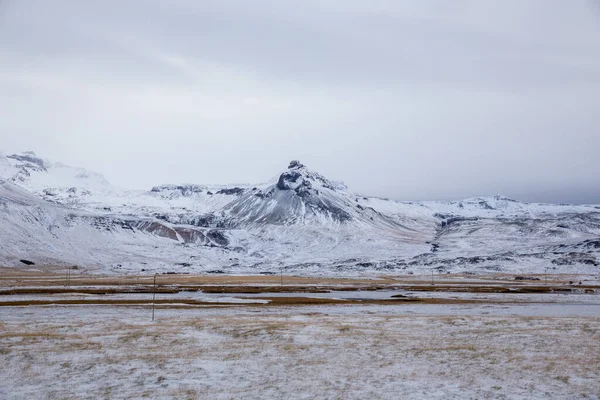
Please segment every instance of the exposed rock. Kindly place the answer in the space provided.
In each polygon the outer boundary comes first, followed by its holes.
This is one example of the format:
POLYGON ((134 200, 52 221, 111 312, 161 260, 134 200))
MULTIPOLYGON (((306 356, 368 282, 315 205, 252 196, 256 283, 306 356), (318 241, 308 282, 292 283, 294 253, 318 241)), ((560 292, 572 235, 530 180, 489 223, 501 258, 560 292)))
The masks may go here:
POLYGON ((272 189, 265 192, 261 191, 257 191, 254 195, 255 196, 262 199, 266 199, 270 198, 274 195, 275 191, 276 190, 272 189))
POLYGON ((296 171, 286 171, 280 175, 277 185, 278 190, 287 190, 296 189, 302 182, 302 174, 296 171))
POLYGON ((375 266, 376 266, 376 264, 371 262, 361 262, 356 264, 356 267, 363 268, 371 268, 375 266))
POLYGON ((177 194, 183 196, 190 196, 190 195, 204 192, 207 188, 205 186, 197 185, 189 184, 191 185, 166 185, 156 186, 151 189, 151 192, 156 193, 168 194, 170 195, 177 194))
POLYGON ((292 160, 289 165, 288 168, 288 169, 303 168, 305 167, 300 161, 296 160, 292 160))
POLYGON ((600 264, 597 260, 593 255, 584 253, 571 252, 563 255, 562 257, 552 260, 552 264, 560 266, 563 266, 579 264, 595 266, 599 266, 600 264))
POLYGON ((15 154, 7 156, 7 158, 15 159, 15 160, 32 164, 36 165, 40 170, 47 171, 43 160, 39 158, 32 152, 26 152, 22 154, 15 154))
POLYGON ((229 241, 225 235, 222 231, 214 230, 212 230, 208 232, 206 236, 212 241, 217 244, 221 246, 227 246, 229 243, 229 241))
POLYGON ((217 192, 217 194, 230 195, 235 195, 240 196, 245 193, 245 189, 237 187, 233 187, 235 188, 228 188, 222 189, 217 192))

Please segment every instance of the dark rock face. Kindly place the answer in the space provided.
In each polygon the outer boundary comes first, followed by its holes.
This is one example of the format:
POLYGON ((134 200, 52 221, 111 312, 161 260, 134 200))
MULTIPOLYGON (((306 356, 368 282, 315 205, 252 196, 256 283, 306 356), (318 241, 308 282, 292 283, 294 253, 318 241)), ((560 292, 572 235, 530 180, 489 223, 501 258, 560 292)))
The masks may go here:
POLYGON ((493 196, 494 199, 499 201, 503 201, 515 203, 521 203, 520 201, 506 197, 507 196, 498 195, 494 195, 496 196, 493 196))
POLYGON ((485 201, 481 201, 480 203, 479 201, 479 206, 484 209, 490 210, 494 210, 494 209, 489 203, 485 201))
POLYGON ((170 239, 174 241, 182 241, 186 244, 194 244, 211 247, 227 247, 229 244, 229 240, 223 232, 218 230, 212 230, 200 229, 192 227, 172 226, 168 226, 156 221, 149 221, 138 221, 134 223, 136 229, 153 235, 170 239))
POLYGON ((291 166, 296 166, 281 174, 276 186, 280 190, 294 190, 299 197, 307 197, 313 194, 318 195, 318 190, 314 189, 312 182, 317 182, 317 181, 325 187, 331 190, 335 190, 328 180, 317 174, 311 173, 307 171, 301 171, 299 170, 305 166, 296 162, 292 162, 291 166))
POLYGON ((196 193, 202 193, 205 189, 205 187, 198 185, 163 185, 159 186, 156 186, 151 189, 151 192, 155 193, 172 192, 178 193, 183 196, 189 196, 196 193))
POLYGON ((14 154, 6 157, 19 161, 36 165, 40 170, 46 171, 46 168, 44 163, 43 160, 35 156, 35 153, 29 152, 20 155, 16 154, 14 154))
POLYGON ((20 260, 20 262, 24 264, 29 266, 34 265, 35 265, 35 263, 31 261, 24 259, 20 260))
POLYGON ((376 264, 372 262, 361 262, 356 264, 356 267, 363 268, 371 268, 376 266, 376 264))
POLYGON ((291 161, 288 167, 288 169, 302 168, 305 167, 301 162, 297 160, 292 160, 294 161, 291 161))
POLYGON ((299 197, 306 198, 314 194, 314 195, 318 195, 320 193, 316 190, 313 190, 311 185, 308 181, 304 181, 304 182, 294 190, 299 197))
MULTIPOLYGON (((334 220, 341 222, 345 222, 352 219, 351 215, 346 211, 333 203, 316 188, 322 187, 334 191, 336 190, 329 181, 320 175, 306 170, 305 166, 298 161, 292 161, 289 166, 287 171, 283 172, 280 176, 274 190, 293 192, 312 212, 321 213, 328 215, 334 220)), ((267 199, 273 196, 273 191, 265 193, 259 192, 254 195, 262 199, 267 199)))
POLYGON ((281 174, 276 187, 280 190, 291 190, 295 186, 294 184, 298 182, 299 179, 302 179, 302 174, 296 171, 287 171, 281 174))
POLYGON ((552 265, 562 266, 566 266, 579 264, 595 266, 599 266, 600 262, 591 254, 574 252, 566 253, 562 257, 552 260, 552 265))
POLYGON ((152 215, 157 219, 167 222, 169 222, 169 216, 165 214, 154 213, 156 214, 152 215))
POLYGON ((134 229, 130 223, 130 221, 123 220, 118 218, 114 218, 107 216, 79 216, 74 214, 70 214, 65 220, 68 226, 72 226, 73 221, 81 219, 89 222, 91 226, 99 230, 109 231, 113 231, 119 229, 134 231, 134 229))
POLYGON ((351 221, 353 217, 347 212, 341 208, 338 207, 331 204, 320 201, 320 202, 316 204, 316 208, 322 212, 330 214, 333 219, 341 223, 351 221))
POLYGON ((596 240, 587 240, 583 242, 584 247, 589 250, 596 249, 600 249, 600 239, 596 240))
MULTIPOLYGON (((427 266, 425 267, 439 266, 436 268, 448 268, 458 266, 476 266, 492 262, 515 262, 514 257, 507 255, 480 256, 448 258, 443 259, 435 258, 432 253, 425 253, 414 257, 413 256, 412 261, 408 262, 407 266, 427 266)), ((480 268, 484 268, 488 269, 492 267, 484 266, 480 268)))
POLYGON ((434 216, 439 219, 443 219, 440 224, 441 228, 447 228, 454 224, 460 223, 463 222, 468 222, 477 221, 480 219, 477 217, 461 217, 449 216, 441 214, 436 213, 434 216))
POLYGON ((233 188, 228 188, 222 189, 217 192, 217 194, 231 195, 235 195, 240 196, 244 194, 245 193, 245 189, 237 187, 233 188))
POLYGON ((225 246, 229 245, 229 241, 225 235, 221 231, 215 230, 210 230, 206 235, 211 241, 219 245, 220 246, 225 246))
POLYGON ((184 243, 193 243, 204 246, 213 247, 227 247, 229 244, 229 240, 221 231, 211 230, 200 230, 188 228, 176 227, 173 229, 183 239, 184 243))
POLYGON ((170 219, 169 222, 179 224, 190 225, 198 227, 211 228, 231 228, 235 226, 235 221, 231 218, 219 215, 212 214, 208 214, 198 215, 180 215, 175 219, 170 219))
POLYGON ((275 191, 276 190, 272 189, 270 190, 265 192, 261 191, 257 191, 254 195, 255 196, 262 199, 266 199, 270 198, 274 195, 275 191))
POLYGON ((183 262, 179 263, 178 263, 175 265, 186 267, 191 267, 192 265, 191 263, 183 262))
POLYGON ((310 180, 317 178, 309 174, 306 176, 297 170, 304 167, 303 165, 296 161, 292 161, 289 170, 281 174, 276 186, 280 190, 294 190, 298 196, 305 198, 313 194, 318 194, 318 191, 314 190, 310 180))

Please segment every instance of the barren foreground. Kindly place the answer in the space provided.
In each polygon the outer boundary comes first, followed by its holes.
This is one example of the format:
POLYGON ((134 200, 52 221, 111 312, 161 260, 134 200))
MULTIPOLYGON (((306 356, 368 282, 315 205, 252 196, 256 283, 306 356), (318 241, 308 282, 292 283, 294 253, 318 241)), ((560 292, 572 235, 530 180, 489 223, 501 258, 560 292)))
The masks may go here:
POLYGON ((431 315, 402 315, 401 306, 362 306, 352 305, 269 308, 185 309, 161 309, 158 321, 150 322, 146 309, 109 307, 1 308, 0 343, 0 398, 12 399, 183 398, 341 398, 599 398, 600 392, 600 318, 530 317, 474 315, 441 316, 431 315))
POLYGON ((328 399, 469 398, 600 398, 600 304, 596 282, 569 285, 569 277, 553 277, 542 282, 519 283, 509 276, 471 282, 459 277, 431 285, 422 280, 311 280, 288 277, 233 278, 162 277, 157 290, 156 321, 152 321, 151 289, 148 280, 93 279, 73 277, 68 283, 56 276, 4 276, 0 283, 0 399, 153 399, 324 398, 328 399))

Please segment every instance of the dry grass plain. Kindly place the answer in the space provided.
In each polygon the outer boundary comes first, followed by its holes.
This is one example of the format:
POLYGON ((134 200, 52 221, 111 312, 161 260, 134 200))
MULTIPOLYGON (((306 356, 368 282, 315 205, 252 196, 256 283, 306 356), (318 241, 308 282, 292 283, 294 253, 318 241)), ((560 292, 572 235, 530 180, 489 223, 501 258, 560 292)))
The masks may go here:
MULTIPOLYGON (((571 292, 573 276, 554 276, 544 282, 514 282, 514 276, 497 276, 478 279, 462 276, 447 277, 433 285, 424 277, 386 277, 375 279, 342 279, 291 277, 269 276, 160 276, 155 321, 150 321, 149 294, 153 277, 72 276, 68 284, 59 271, 32 271, 25 273, 0 273, 0 343, 0 399, 318 399, 411 398, 434 399, 497 398, 501 399, 600 398, 600 316, 564 316, 534 309, 528 316, 513 314, 509 304, 488 299, 466 300, 451 297, 458 292, 504 294, 523 289, 542 297, 552 288, 571 292), (417 296, 426 291, 442 297, 351 300, 310 297, 310 293, 332 290, 361 291, 408 288, 417 296), (182 291, 200 291, 250 293, 270 302, 264 304, 207 302, 169 297, 182 291)), ((577 291, 592 290, 594 300, 599 287, 589 283, 577 287, 577 291)))
POLYGON ((314 306, 309 308, 283 307, 266 312, 253 308, 199 311, 162 310, 156 322, 141 318, 133 307, 125 311, 102 307, 96 310, 69 308, 48 310, 40 306, 20 310, 27 315, 9 317, 6 312, 18 309, 2 308, 0 330, 0 398, 13 399, 183 398, 187 399, 290 398, 330 398, 335 399, 396 398, 598 398, 600 394, 600 319, 474 316, 400 316, 385 306, 314 306))

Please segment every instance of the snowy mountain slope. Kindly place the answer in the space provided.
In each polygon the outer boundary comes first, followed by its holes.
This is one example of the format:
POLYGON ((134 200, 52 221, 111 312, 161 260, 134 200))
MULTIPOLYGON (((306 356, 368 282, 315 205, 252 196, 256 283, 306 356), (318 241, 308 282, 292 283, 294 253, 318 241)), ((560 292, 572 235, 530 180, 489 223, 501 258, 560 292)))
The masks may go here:
POLYGON ((151 260, 155 258, 161 263, 161 254, 171 254, 173 250, 173 242, 214 247, 230 243, 228 239, 219 232, 208 229, 178 227, 148 219, 128 216, 98 215, 84 211, 69 208, 43 200, 6 181, 0 181, 0 234, 2 238, 0 248, 1 260, 9 265, 18 264, 21 259, 33 260, 37 263, 48 264, 112 265, 116 267, 130 260, 151 260))
POLYGON ((15 183, 34 191, 41 191, 45 189, 57 187, 87 189, 91 188, 95 189, 108 188, 111 186, 102 175, 80 168, 71 167, 58 163, 54 163, 40 158, 33 152, 27 152, 20 154, 5 155, 0 153, 0 177, 10 182, 15 183))
POLYGON ((227 186, 180 185, 172 184, 157 186, 148 191, 130 191, 113 186, 98 174, 41 159, 30 152, 0 157, 0 264, 18 265, 21 258, 44 264, 75 264, 98 268, 103 271, 177 270, 188 271, 261 272, 283 267, 299 273, 357 273, 368 270, 410 272, 433 268, 441 272, 538 271, 550 268, 591 273, 597 272, 600 258, 600 206, 529 204, 499 196, 474 198, 456 202, 402 202, 354 195, 344 184, 331 181, 296 161, 271 181, 259 185, 227 186))

